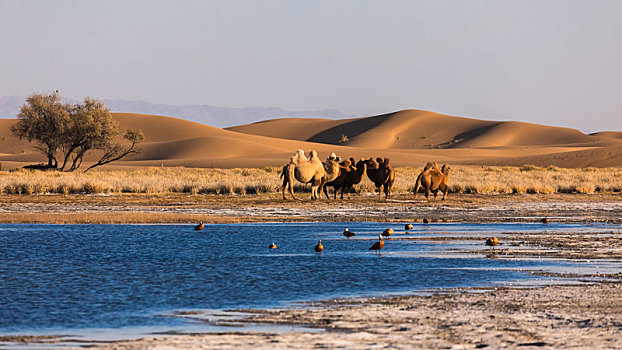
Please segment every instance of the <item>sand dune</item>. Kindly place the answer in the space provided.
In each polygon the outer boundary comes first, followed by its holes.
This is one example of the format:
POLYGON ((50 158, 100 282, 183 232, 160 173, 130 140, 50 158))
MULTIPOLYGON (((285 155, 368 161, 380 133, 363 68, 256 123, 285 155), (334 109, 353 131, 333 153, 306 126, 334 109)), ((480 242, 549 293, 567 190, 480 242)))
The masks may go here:
MULTIPOLYGON (((246 167, 278 166, 284 164, 295 150, 302 148, 306 151, 317 150, 323 159, 332 151, 344 157, 366 158, 380 156, 389 157, 395 166, 419 166, 429 161, 445 162, 459 164, 484 164, 515 165, 530 164, 569 167, 594 166, 622 166, 622 132, 604 132, 588 135, 577 130, 518 122, 499 122, 449 116, 418 110, 407 110, 371 117, 339 120, 304 118, 288 118, 271 120, 224 129, 176 118, 140 114, 114 113, 113 117, 125 128, 140 128, 145 135, 140 154, 116 163, 113 167, 128 166, 246 167), (339 145, 342 133, 350 138, 346 144, 339 145)), ((15 119, 0 119, 0 159, 4 169, 45 160, 27 141, 15 138, 9 130, 15 119)), ((95 156, 89 156, 86 161, 93 161, 95 156)))
POLYGON ((419 110, 405 110, 388 114, 365 118, 359 118, 334 121, 323 119, 278 119, 228 128, 228 130, 250 134, 332 144, 338 144, 342 134, 349 137, 347 145, 357 147, 371 147, 381 149, 479 148, 488 147, 545 146, 567 146, 572 145, 603 146, 612 144, 611 137, 602 137, 598 135, 588 135, 573 129, 518 122, 497 122, 450 116, 419 110))

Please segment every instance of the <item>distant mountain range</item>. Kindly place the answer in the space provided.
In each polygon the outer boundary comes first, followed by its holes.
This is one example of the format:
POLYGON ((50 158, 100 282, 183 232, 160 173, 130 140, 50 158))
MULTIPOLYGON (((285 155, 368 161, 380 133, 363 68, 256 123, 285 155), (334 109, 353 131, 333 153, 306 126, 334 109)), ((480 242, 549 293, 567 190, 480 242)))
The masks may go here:
MULTIPOLYGON (((353 117, 336 110, 328 109, 313 111, 291 111, 276 107, 248 107, 240 108, 205 105, 178 105, 158 104, 142 101, 103 99, 104 103, 114 112, 150 114, 174 117, 198 122, 212 126, 221 127, 228 127, 269 119, 288 117, 342 118, 353 117)), ((17 96, 0 97, 0 118, 15 118, 26 98, 17 96)))

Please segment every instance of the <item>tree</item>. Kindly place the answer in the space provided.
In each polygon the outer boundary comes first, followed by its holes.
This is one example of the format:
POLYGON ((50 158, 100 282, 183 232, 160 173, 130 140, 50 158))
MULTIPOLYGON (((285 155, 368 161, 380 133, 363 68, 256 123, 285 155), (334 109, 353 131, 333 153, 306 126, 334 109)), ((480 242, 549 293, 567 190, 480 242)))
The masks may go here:
POLYGON ((42 152, 48 159, 48 168, 57 168, 58 164, 56 156, 57 151, 61 146, 62 139, 59 135, 67 135, 66 127, 70 124, 69 117, 69 106, 61 102, 60 97, 56 94, 47 95, 33 94, 27 98, 26 102, 21 108, 18 118, 18 122, 11 127, 11 131, 20 138, 25 138, 30 142, 35 141, 39 143, 35 148, 42 152))
POLYGON ((140 130, 126 130, 123 138, 130 141, 130 145, 125 148, 113 141, 120 132, 118 123, 112 117, 108 108, 101 102, 87 97, 82 104, 69 105, 61 103, 60 97, 56 94, 49 95, 33 94, 27 99, 18 116, 18 122, 12 127, 12 131, 19 137, 38 142, 36 148, 43 152, 48 158, 48 168, 57 169, 63 171, 74 171, 81 167, 84 156, 90 151, 99 151, 102 155, 100 159, 86 170, 115 161, 140 151, 135 146, 145 138, 140 130), (59 160, 63 160, 60 167, 59 160))

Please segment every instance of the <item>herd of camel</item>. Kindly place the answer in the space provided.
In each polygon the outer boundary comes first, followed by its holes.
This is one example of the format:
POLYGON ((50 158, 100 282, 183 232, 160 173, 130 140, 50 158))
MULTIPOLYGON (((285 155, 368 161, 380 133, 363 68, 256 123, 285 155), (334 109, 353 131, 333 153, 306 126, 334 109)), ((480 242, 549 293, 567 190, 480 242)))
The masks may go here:
MULTIPOLYGON (((381 199, 383 190, 386 199, 390 198, 393 184, 395 180, 395 172, 391 166, 389 158, 363 159, 357 161, 353 158, 342 160, 333 153, 323 163, 319 158, 315 150, 311 151, 308 159, 302 150, 297 150, 288 163, 284 166, 280 175, 283 180, 281 190, 283 194, 283 199, 286 199, 286 188, 290 193, 292 198, 296 199, 293 190, 294 180, 311 185, 311 199, 320 199, 322 189, 328 200, 330 198, 326 187, 334 187, 334 199, 340 190, 342 200, 345 192, 350 199, 350 193, 353 187, 361 182, 365 175, 373 182, 381 199)), ((414 189, 415 198, 420 187, 424 189, 426 199, 429 199, 429 194, 433 192, 435 199, 439 190, 444 193, 442 199, 444 200, 449 190, 450 167, 445 164, 441 168, 435 163, 427 163, 423 170, 417 177, 414 189)))

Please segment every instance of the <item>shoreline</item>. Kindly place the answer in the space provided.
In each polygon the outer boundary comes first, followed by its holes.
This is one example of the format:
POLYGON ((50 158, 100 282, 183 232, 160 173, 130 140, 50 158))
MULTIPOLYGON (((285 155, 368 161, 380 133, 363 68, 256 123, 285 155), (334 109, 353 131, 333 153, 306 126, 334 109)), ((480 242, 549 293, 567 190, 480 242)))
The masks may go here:
POLYGON ((373 195, 356 195, 350 200, 282 200, 279 194, 248 195, 240 196, 173 194, 164 195, 152 194, 118 194, 102 196, 98 195, 0 195, 0 223, 61 223, 65 224, 182 223, 194 223, 200 221, 208 223, 313 222, 327 221, 344 222, 353 221, 406 222, 417 223, 426 218, 433 222, 538 222, 546 216, 553 222, 593 222, 622 223, 622 197, 618 194, 554 194, 548 195, 526 194, 485 195, 471 194, 454 195, 444 201, 438 200, 413 199, 412 195, 397 195, 389 200, 379 200, 373 195))
MULTIPOLYGON (((266 349, 310 349, 325 348, 358 349, 381 348, 412 349, 539 348, 619 348, 622 344, 619 334, 622 329, 622 273, 615 281, 591 282, 534 286, 517 286, 442 288, 415 294, 344 298, 296 303, 297 307, 266 309, 230 309, 218 314, 235 313, 246 313, 248 317, 230 318, 223 322, 195 320, 212 325, 236 324, 227 331, 175 331, 148 334, 137 338, 87 340, 75 336, 23 335, 0 336, 0 342, 23 346, 35 344, 39 347, 81 349, 85 347, 102 350, 149 349, 189 349, 202 348, 235 349, 243 348, 266 349)), ((194 312, 186 312, 184 317, 193 319, 194 312)))

